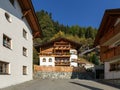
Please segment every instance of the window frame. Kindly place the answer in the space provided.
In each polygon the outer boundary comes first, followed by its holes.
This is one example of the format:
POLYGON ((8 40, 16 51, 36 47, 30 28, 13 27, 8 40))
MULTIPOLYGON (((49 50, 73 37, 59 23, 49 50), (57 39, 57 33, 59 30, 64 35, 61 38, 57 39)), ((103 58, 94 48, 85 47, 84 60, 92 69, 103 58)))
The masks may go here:
POLYGON ((27 75, 27 66, 23 66, 23 75, 27 75))
POLYGON ((22 51, 23 49, 23 56, 27 56, 26 57, 28 56, 28 52, 27 48, 23 47, 22 51), (25 51, 24 52, 24 50, 25 50, 25 51))
POLYGON ((8 62, 6 62, 0 61, 0 75, 9 75, 10 73, 9 69, 10 67, 8 62))
POLYGON ((108 64, 110 65, 110 67, 109 71, 120 71, 120 61, 112 63, 108 64))
POLYGON ((10 23, 12 22, 12 19, 10 15, 6 12, 5 11, 5 16, 6 20, 10 23))
POLYGON ((6 35, 4 33, 3 36, 3 46, 9 49, 12 49, 12 39, 6 35))
POLYGON ((23 36, 27 41, 28 37, 28 34, 26 30, 24 28, 23 31, 23 36))
POLYGON ((42 62, 46 62, 46 58, 44 58, 43 57, 42 62))
POLYGON ((49 58, 49 62, 52 62, 52 58, 49 58))

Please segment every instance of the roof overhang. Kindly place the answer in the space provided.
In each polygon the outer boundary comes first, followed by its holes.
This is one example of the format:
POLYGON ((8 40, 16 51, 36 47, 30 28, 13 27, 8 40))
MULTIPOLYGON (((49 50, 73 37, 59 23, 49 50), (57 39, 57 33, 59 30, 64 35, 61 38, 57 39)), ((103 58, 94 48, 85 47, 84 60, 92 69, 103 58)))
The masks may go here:
POLYGON ((120 9, 109 9, 107 10, 106 10, 103 16, 100 26, 98 30, 98 32, 96 36, 94 44, 95 46, 99 45, 100 40, 99 42, 99 40, 104 36, 106 32, 108 32, 109 29, 113 27, 113 29, 117 19, 120 18, 120 9))
POLYGON ((75 49, 78 49, 83 45, 79 43, 65 38, 63 37, 59 37, 55 39, 48 42, 46 42, 40 45, 34 45, 37 50, 39 50, 40 47, 47 47, 53 45, 55 41, 56 42, 62 40, 69 42, 77 48, 75 49))
POLYGON ((24 18, 24 16, 27 20, 32 30, 33 36, 34 38, 39 37, 43 34, 42 33, 38 20, 33 7, 31 0, 18 0, 19 3, 23 14, 23 17, 21 18, 24 18))

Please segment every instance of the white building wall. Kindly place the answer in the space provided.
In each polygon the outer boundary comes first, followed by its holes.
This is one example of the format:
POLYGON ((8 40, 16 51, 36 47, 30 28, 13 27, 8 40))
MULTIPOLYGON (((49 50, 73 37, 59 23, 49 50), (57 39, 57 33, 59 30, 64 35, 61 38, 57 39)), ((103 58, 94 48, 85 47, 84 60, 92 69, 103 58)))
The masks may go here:
MULTIPOLYGON (((112 62, 106 62, 104 63, 105 67, 104 75, 105 79, 116 79, 120 78, 120 71, 109 71, 110 69, 110 65, 108 65, 112 62)), ((116 61, 118 60, 113 60, 116 61)))
POLYGON ((32 50, 33 46, 31 30, 26 20, 25 19, 21 19, 22 15, 22 13, 19 5, 17 1, 18 0, 16 0, 14 8, 9 1, 10 0, 0 0, 0 61, 8 62, 10 67, 9 66, 10 71, 10 75, 0 75, 0 88, 1 88, 12 85, 18 84, 32 79, 32 50), (3 46, 3 33, 12 39, 12 49, 9 49, 3 46), (10 16, 12 20, 12 22, 10 23, 6 20, 5 16, 5 12, 7 12, 10 16), (22 49, 23 47, 27 48, 28 52, 28 56, 23 56, 23 52, 22 49), (28 39, 23 38, 23 28, 27 31, 28 35, 28 39), (23 75, 23 66, 27 66, 27 75, 23 75))
POLYGON ((38 57, 40 58, 40 66, 55 66, 55 57, 49 56, 42 56, 38 57), (46 62, 43 62, 43 58, 47 59, 46 60, 46 62), (50 57, 52 60, 52 62, 49 62, 50 57))
POLYGON ((77 52, 75 49, 71 49, 70 52, 71 56, 70 54, 70 66, 72 66, 77 67, 79 65, 75 62, 72 62, 72 60, 77 60, 78 59, 77 52))

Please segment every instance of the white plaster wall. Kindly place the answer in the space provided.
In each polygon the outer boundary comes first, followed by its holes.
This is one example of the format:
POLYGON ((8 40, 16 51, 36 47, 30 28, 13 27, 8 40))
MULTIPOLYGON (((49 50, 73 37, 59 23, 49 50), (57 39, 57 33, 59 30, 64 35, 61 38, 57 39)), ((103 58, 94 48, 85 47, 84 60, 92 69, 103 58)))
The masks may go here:
POLYGON ((43 56, 39 57, 40 59, 40 66, 55 66, 55 57, 50 56, 46 57, 48 56, 43 56), (43 62, 43 58, 47 59, 46 60, 46 62, 43 62), (49 58, 53 59, 52 60, 52 62, 49 62, 49 58))
MULTIPOLYGON (((120 71, 109 71, 110 67, 109 63, 111 62, 106 62, 104 63, 105 67, 104 75, 105 79, 116 79, 120 78, 120 71)), ((115 59, 115 61, 116 61, 116 60, 115 59)))
POLYGON ((78 67, 77 66, 79 65, 75 62, 72 62, 72 59, 78 59, 78 56, 76 55, 70 55, 70 66, 78 67))
POLYGON ((18 84, 32 79, 32 49, 33 47, 31 30, 26 20, 26 19, 21 20, 22 15, 21 10, 18 3, 17 4, 17 0, 15 0, 15 7, 13 7, 9 0, 0 0, 0 61, 4 61, 10 63, 10 75, 0 75, 0 88, 2 88, 8 86, 18 84), (11 50, 3 46, 3 33, 12 39, 12 48, 11 50), (12 22, 10 23, 7 21, 4 14, 5 14, 5 12, 9 13, 10 16, 12 20, 12 22), (27 57, 23 56, 23 53, 22 48, 25 47, 28 49, 28 55, 27 57), (28 39, 23 38, 23 28, 27 31, 28 35, 28 39), (27 66, 27 75, 23 75, 23 66, 27 66))

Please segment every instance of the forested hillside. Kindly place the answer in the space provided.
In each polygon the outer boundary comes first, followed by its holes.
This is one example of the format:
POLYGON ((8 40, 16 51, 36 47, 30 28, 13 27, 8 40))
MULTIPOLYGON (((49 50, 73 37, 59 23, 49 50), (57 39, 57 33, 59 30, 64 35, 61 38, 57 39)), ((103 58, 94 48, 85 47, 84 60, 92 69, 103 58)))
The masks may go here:
MULTIPOLYGON (((97 32, 97 29, 90 26, 88 27, 82 27, 78 25, 76 25, 70 26, 61 24, 57 21, 54 21, 52 18, 52 14, 47 12, 43 10, 42 10, 38 12, 36 12, 41 28, 41 29, 43 33, 43 38, 39 39, 41 38, 34 39, 34 45, 38 44, 42 44, 43 43, 54 39, 58 37, 64 37, 77 42, 82 44, 82 47, 78 50, 81 52, 85 51, 87 47, 88 48, 92 48, 93 47, 93 43, 97 32)), ((34 56, 35 58, 33 59, 38 59, 35 56, 36 51, 34 49, 34 56)))

